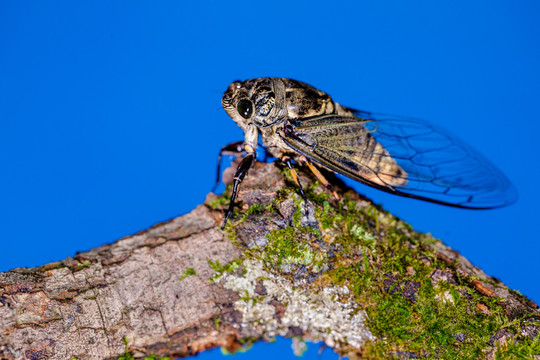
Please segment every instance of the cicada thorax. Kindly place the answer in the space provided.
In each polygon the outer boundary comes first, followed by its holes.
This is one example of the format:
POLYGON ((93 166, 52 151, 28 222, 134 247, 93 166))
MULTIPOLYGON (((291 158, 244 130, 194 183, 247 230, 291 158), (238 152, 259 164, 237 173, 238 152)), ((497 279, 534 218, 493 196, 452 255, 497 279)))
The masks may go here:
POLYGON ((244 88, 249 89, 246 95, 253 102, 254 112, 251 122, 259 128, 264 128, 276 125, 287 120, 292 120, 327 114, 338 114, 343 115, 347 112, 340 107, 333 101, 329 95, 307 84, 292 79, 276 78, 249 79, 243 83, 244 88))
POLYGON ((277 132, 283 132, 284 128, 303 120, 315 116, 335 114, 353 116, 352 112, 343 108, 333 101, 329 95, 307 84, 295 80, 283 78, 266 78, 262 79, 254 79, 251 87, 256 95, 255 108, 259 110, 252 122, 258 127, 267 150, 274 156, 284 152, 294 156, 293 151, 277 136, 277 132), (272 111, 267 110, 266 103, 271 103, 273 107, 272 111))
POLYGON ((328 114, 345 114, 345 110, 343 109, 334 102, 329 95, 307 84, 291 79, 282 79, 285 86, 285 101, 287 108, 287 115, 289 120, 293 120, 328 114))

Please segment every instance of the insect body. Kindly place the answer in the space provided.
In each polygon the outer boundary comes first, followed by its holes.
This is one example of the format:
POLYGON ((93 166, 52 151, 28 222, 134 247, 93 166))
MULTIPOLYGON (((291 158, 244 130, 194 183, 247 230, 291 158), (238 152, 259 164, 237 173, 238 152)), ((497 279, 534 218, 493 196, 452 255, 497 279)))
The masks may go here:
POLYGON ((233 192, 229 209, 222 227, 224 227, 231 213, 238 188, 255 158, 259 134, 268 153, 284 162, 289 168, 306 202, 306 198, 291 161, 305 163, 326 186, 331 187, 316 167, 325 168, 389 193, 455 207, 477 209, 488 209, 510 205, 516 198, 516 191, 506 177, 488 161, 470 147, 440 128, 418 119, 375 114, 342 106, 325 93, 307 84, 295 80, 282 78, 260 78, 233 82, 223 96, 222 105, 228 114, 245 133, 245 141, 231 144, 222 148, 222 152, 246 152, 245 156, 238 167, 234 179, 233 192))

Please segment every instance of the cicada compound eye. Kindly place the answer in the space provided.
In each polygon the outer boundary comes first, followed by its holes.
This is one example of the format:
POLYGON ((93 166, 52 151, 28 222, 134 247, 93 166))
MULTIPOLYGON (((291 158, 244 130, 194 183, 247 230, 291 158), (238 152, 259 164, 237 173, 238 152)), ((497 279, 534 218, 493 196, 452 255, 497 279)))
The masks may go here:
POLYGON ((250 118, 253 112, 253 106, 251 102, 252 101, 247 100, 243 99, 245 100, 240 100, 237 105, 237 110, 238 112, 243 118, 248 119, 250 118))

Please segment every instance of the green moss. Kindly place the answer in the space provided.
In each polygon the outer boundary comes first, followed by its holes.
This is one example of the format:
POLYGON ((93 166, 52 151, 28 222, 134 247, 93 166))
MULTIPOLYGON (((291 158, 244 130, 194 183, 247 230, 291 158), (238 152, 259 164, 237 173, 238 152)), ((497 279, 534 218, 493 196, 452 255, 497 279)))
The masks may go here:
MULTIPOLYGON (((490 337, 500 326, 498 314, 484 315, 475 311, 475 301, 462 298, 455 303, 441 301, 436 299, 437 292, 432 285, 430 280, 426 279, 421 284, 417 297, 416 303, 412 303, 398 292, 391 295, 382 291, 373 291, 371 295, 377 304, 366 309, 371 320, 369 326, 374 335, 381 337, 383 333, 387 342, 379 342, 372 345, 371 349, 374 353, 389 352, 388 343, 395 349, 402 349, 419 354, 427 353, 442 358, 476 359, 483 356, 483 350, 487 348, 490 337)), ((498 304, 490 304, 491 311, 496 313, 502 311, 498 304)))
POLYGON ((326 201, 327 203, 330 198, 330 196, 325 190, 319 191, 317 191, 318 188, 320 184, 319 181, 314 181, 308 189, 307 193, 306 194, 308 199, 312 201, 317 204, 321 204, 326 201))
POLYGON ((252 306, 256 305, 259 302, 264 300, 264 296, 250 296, 250 295, 246 289, 244 296, 243 296, 239 299, 246 302, 251 302, 252 306))
MULTIPOLYGON (((117 360, 135 360, 135 359, 129 350, 129 345, 128 341, 126 337, 124 337, 123 340, 125 344, 125 349, 124 354, 118 357, 117 360)), ((170 360, 170 358, 168 357, 158 357, 158 355, 154 354, 151 355, 147 356, 143 359, 146 360, 170 360)))
POLYGON ((336 220, 339 221, 339 219, 335 219, 335 214, 332 210, 332 207, 328 201, 323 201, 322 208, 317 207, 315 210, 315 216, 319 221, 321 229, 325 230, 330 228, 335 224, 336 220))
POLYGON ((246 211, 241 215, 240 219, 234 220, 238 215, 238 208, 234 207, 231 217, 227 223, 224 230, 230 235, 231 240, 234 240, 235 236, 234 228, 246 220, 250 216, 254 214, 259 214, 264 212, 265 210, 270 212, 270 208, 272 212, 277 211, 274 207, 274 201, 265 207, 261 204, 254 204, 246 211))
MULTIPOLYGON (((407 229, 406 225, 395 218, 389 219, 374 213, 369 209, 357 210, 350 201, 338 209, 333 209, 323 204, 316 214, 323 225, 324 232, 334 237, 334 241, 341 246, 341 253, 333 262, 332 269, 323 276, 327 285, 347 285, 367 313, 370 320, 367 325, 375 336, 381 340, 366 345, 366 357, 371 358, 383 358, 393 353, 397 357, 406 351, 424 357, 473 359, 486 357, 484 351, 488 348, 491 335, 509 324, 500 299, 483 295, 469 287, 470 278, 457 278, 457 284, 441 281, 434 285, 429 276, 435 268, 444 269, 450 265, 438 261, 435 252, 425 244, 435 242, 427 235, 413 233, 412 237, 406 235, 401 229, 407 229), (478 302, 486 305, 489 310, 488 316, 476 310, 478 302), (418 286, 412 298, 405 290, 405 284, 418 286), (383 221, 373 221, 379 218, 383 221)), ((530 350, 534 346, 532 340, 528 346, 521 342, 515 347, 517 355, 530 350)), ((515 335, 520 335, 516 328, 515 335)))
POLYGON ((239 269, 242 263, 242 259, 235 259, 228 263, 223 265, 217 260, 215 262, 211 260, 207 260, 209 265, 215 272, 211 279, 212 280, 218 279, 220 277, 225 273, 231 273, 239 269))
POLYGON ((124 354, 117 358, 117 360, 134 360, 134 358, 129 351, 129 345, 128 341, 126 337, 124 337, 123 340, 125 344, 125 349, 124 354))
POLYGON ((238 245, 234 228, 231 221, 229 220, 226 224, 225 228, 223 230, 227 233, 229 238, 233 243, 233 244, 238 245))
POLYGON ((213 200, 206 203, 207 206, 214 210, 222 208, 224 206, 228 205, 230 202, 230 197, 228 196, 225 193, 221 196, 220 196, 213 200))
POLYGON ((293 223, 295 227, 301 227, 301 219, 303 215, 302 213, 303 209, 305 212, 305 208, 306 204, 304 204, 304 202, 299 196, 295 196, 295 201, 296 209, 292 217, 293 223))
POLYGON ((211 268, 217 272, 218 273, 222 273, 227 272, 229 273, 237 269, 241 263, 241 259, 236 259, 224 265, 220 265, 219 259, 214 262, 210 260, 208 262, 211 268))
POLYGON ((371 234, 366 231, 362 226, 357 224, 353 224, 349 231, 358 241, 359 245, 368 249, 372 253, 376 252, 377 238, 371 234))
POLYGON ((293 227, 285 227, 287 228, 274 230, 267 234, 268 243, 261 254, 263 260, 267 266, 296 265, 303 265, 313 272, 319 272, 327 261, 325 252, 316 247, 312 241, 316 239, 318 234, 312 228, 302 227, 295 228, 293 227))
POLYGON ((144 360, 170 360, 170 358, 168 357, 158 357, 158 355, 152 354, 152 355, 145 357, 144 360))
POLYGON ((220 324, 221 322, 221 318, 219 317, 214 317, 214 323, 216 330, 219 330, 220 324))
POLYGON ((537 355, 540 354, 540 333, 533 339, 527 338, 520 340, 522 341, 510 340, 506 346, 497 346, 497 349, 495 359, 500 360, 526 359, 533 358, 533 355, 537 355))
POLYGON ((232 184, 228 184, 230 185, 227 185, 222 195, 218 196, 218 197, 211 201, 206 202, 205 205, 209 207, 214 210, 220 209, 229 205, 231 197, 231 191, 232 184))
POLYGON ((187 276, 193 275, 197 275, 196 271, 192 268, 187 268, 183 273, 180 278, 180 281, 184 280, 187 276))
POLYGON ((241 219, 234 225, 237 225, 242 222, 251 215, 254 214, 259 214, 263 212, 264 208, 262 204, 255 204, 251 206, 250 207, 244 214, 243 212, 241 219))
POLYGON ((82 270, 83 269, 87 267, 91 264, 90 260, 85 260, 85 261, 81 263, 82 262, 78 262, 77 264, 77 268, 76 271, 82 270))

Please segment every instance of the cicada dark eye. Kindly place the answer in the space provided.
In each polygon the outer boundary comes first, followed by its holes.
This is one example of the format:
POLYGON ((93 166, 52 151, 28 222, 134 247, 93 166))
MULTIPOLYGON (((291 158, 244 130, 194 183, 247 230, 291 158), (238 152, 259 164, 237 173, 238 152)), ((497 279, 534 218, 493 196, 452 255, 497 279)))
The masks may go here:
POLYGON ((240 100, 237 105, 237 110, 238 112, 243 118, 248 119, 250 118, 253 112, 253 106, 250 100, 240 100))

